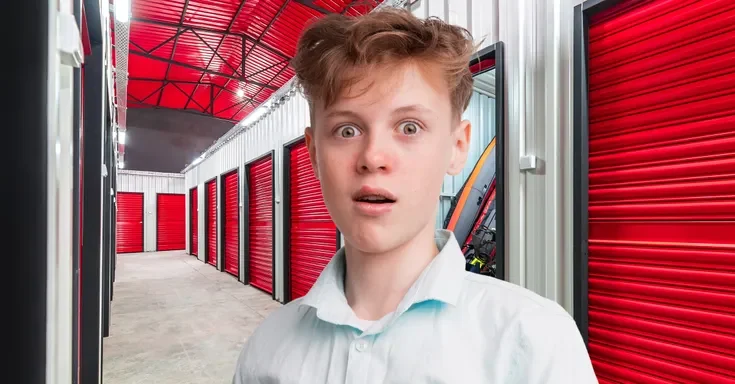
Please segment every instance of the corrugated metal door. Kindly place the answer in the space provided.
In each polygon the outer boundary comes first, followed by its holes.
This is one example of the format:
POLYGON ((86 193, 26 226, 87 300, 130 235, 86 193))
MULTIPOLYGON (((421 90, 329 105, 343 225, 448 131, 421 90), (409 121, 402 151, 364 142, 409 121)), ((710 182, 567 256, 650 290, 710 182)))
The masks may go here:
POLYGON ((190 252, 193 256, 198 254, 198 189, 196 187, 190 190, 190 240, 191 238, 190 252))
POLYGON ((117 192, 116 247, 117 253, 122 253, 143 252, 144 248, 143 243, 144 196, 143 193, 121 192, 117 192))
POLYGON ((665 382, 712 383, 735 382, 735 43, 735 1, 630 1, 590 18, 589 41, 589 254, 588 258, 589 348, 600 382, 661 383, 665 382))
POLYGON ((217 189, 216 180, 212 180, 206 184, 206 262, 217 267, 217 189))
POLYGON ((156 245, 157 251, 176 250, 180 250, 185 249, 185 194, 157 194, 157 210, 156 245))
POLYGON ((248 167, 248 227, 248 260, 249 282, 252 286, 259 288, 269 293, 273 293, 273 166, 272 155, 251 163, 248 167))
POLYGON ((223 204, 224 208, 223 239, 224 261, 224 270, 229 273, 235 276, 239 276, 239 213, 238 206, 239 202, 238 195, 239 191, 238 184, 238 174, 237 170, 224 175, 224 200, 223 204))
POLYGON ((290 229, 286 234, 289 238, 289 263, 290 299, 294 300, 305 295, 311 288, 320 274, 336 252, 337 248, 337 230, 324 203, 319 181, 314 175, 305 143, 302 142, 291 147, 289 159, 289 185, 290 229))

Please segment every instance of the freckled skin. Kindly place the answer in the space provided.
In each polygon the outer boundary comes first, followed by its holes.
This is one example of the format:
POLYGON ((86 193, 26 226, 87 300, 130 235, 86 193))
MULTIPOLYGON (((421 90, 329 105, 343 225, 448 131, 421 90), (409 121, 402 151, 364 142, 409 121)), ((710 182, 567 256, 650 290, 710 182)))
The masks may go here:
POLYGON ((314 171, 320 181, 326 205, 335 223, 345 237, 346 245, 365 254, 383 254, 399 251, 418 241, 433 241, 436 211, 444 176, 458 174, 464 166, 467 156, 471 127, 469 121, 459 119, 459 114, 452 111, 449 90, 439 69, 428 63, 407 63, 390 67, 391 71, 376 71, 382 76, 368 76, 326 109, 316 100, 313 113, 314 127, 306 128, 305 135, 314 171), (398 198, 389 213, 375 217, 361 214, 351 196, 364 185, 386 189, 398 198), (367 92, 362 91, 369 85, 367 92))

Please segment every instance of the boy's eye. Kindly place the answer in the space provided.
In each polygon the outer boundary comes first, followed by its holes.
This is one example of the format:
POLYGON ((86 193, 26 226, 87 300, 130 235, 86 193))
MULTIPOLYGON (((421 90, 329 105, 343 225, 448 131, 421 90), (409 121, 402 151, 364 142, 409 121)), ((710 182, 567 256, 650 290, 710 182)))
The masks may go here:
POLYGON ((412 122, 405 122, 400 125, 400 129, 401 133, 408 135, 415 135, 420 129, 420 128, 416 123, 412 122))
POLYGON ((350 138, 359 135, 358 131, 355 127, 347 125, 348 126, 343 126, 338 129, 338 135, 344 138, 350 138))

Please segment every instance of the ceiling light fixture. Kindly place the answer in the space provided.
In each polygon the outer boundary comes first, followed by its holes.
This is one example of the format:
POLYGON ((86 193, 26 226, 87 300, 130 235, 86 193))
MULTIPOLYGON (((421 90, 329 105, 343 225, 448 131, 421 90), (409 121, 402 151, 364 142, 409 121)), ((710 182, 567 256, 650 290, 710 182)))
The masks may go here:
POLYGON ((129 0, 115 0, 115 16, 116 20, 120 22, 125 23, 129 22, 130 18, 130 4, 129 0))

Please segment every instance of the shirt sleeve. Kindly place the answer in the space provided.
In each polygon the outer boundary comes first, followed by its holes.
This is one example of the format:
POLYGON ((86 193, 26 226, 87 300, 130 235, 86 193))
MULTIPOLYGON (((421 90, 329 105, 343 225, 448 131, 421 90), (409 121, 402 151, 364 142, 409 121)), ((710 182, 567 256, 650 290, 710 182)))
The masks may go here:
POLYGON ((586 347, 574 320, 566 312, 560 313, 547 310, 534 310, 519 318, 517 332, 519 350, 517 354, 520 371, 515 373, 519 376, 524 378, 518 382, 532 384, 597 384, 598 382, 586 347))

